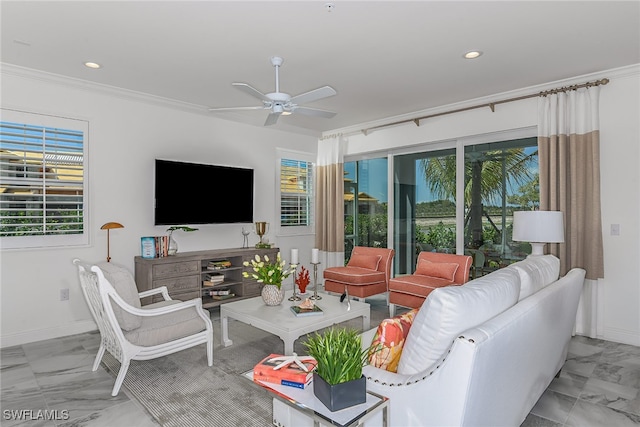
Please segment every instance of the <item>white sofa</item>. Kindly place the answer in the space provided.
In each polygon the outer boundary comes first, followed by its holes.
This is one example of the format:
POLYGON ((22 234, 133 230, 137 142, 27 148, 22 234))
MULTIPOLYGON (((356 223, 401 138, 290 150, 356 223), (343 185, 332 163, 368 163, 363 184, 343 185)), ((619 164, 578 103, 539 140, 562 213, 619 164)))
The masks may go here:
MULTIPOLYGON (((390 425, 399 427, 420 426, 519 426, 565 362, 569 341, 572 334, 585 273, 583 269, 575 268, 559 280, 559 260, 550 254, 527 259, 462 285, 436 289, 428 297, 418 312, 405 342, 397 373, 366 365, 363 372, 367 379, 367 389, 390 398, 390 425)), ((370 345, 375 329, 362 333, 363 347, 370 345)))

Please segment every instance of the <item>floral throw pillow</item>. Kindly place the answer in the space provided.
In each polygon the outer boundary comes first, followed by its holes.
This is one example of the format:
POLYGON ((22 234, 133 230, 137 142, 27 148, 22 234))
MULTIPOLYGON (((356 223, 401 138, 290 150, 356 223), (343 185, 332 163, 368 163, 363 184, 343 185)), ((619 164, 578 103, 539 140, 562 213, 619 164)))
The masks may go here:
POLYGON ((382 321, 375 334, 369 352, 368 361, 370 365, 392 372, 397 372, 397 368, 399 363, 404 343, 408 334, 418 309, 413 309, 403 314, 382 321))

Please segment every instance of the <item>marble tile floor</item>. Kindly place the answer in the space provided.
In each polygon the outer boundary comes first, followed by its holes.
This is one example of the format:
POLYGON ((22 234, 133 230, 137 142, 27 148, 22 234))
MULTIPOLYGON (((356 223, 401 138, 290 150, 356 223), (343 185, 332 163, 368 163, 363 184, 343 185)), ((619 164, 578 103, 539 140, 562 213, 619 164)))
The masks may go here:
MULTIPOLYGON (((149 427, 158 425, 128 392, 124 386, 116 398, 110 395, 114 379, 102 366, 94 373, 91 368, 99 343, 99 335, 95 332, 0 349, 2 426, 56 426, 127 427, 132 426, 149 427)), ((575 336, 571 341, 568 359, 559 378, 555 379, 542 396, 524 422, 521 427, 592 426, 640 426, 640 347, 575 336)))

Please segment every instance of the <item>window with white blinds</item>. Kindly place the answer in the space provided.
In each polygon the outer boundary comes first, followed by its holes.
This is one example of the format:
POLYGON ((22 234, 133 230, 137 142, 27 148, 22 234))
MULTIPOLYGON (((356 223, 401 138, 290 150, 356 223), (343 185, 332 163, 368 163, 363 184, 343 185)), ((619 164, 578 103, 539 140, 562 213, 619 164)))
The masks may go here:
POLYGON ((88 125, 84 121, 3 110, 0 125, 0 236, 3 248, 20 248, 82 244, 88 243, 85 231, 85 196, 85 156, 88 125))
POLYGON ((311 155, 307 153, 283 152, 279 159, 279 169, 280 231, 285 234, 310 232, 313 222, 313 181, 314 163, 310 161, 311 155))

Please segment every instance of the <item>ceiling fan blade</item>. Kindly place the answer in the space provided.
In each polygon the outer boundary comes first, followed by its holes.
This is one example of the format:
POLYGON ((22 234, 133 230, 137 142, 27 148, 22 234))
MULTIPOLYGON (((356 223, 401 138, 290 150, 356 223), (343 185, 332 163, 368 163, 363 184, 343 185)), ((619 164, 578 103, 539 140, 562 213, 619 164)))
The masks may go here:
POLYGON ((228 107, 212 108, 207 109, 214 112, 217 111, 229 111, 250 110, 262 110, 267 108, 269 107, 259 106, 255 106, 253 107, 228 107))
POLYGON ((330 86, 325 86, 302 94, 294 96, 290 100, 291 103, 298 104, 304 104, 335 95, 338 93, 330 86))
POLYGON ((245 83, 232 83, 233 86, 250 95, 263 101, 267 102, 271 102, 272 100, 266 96, 266 95, 249 85, 245 83))
POLYGON ((266 120, 264 124, 264 126, 268 126, 273 125, 277 122, 278 119, 281 114, 280 112, 273 112, 268 115, 266 120))
POLYGON ((334 117, 336 114, 335 112, 305 107, 297 107, 292 111, 296 114, 303 114, 303 115, 319 117, 330 118, 334 117))

